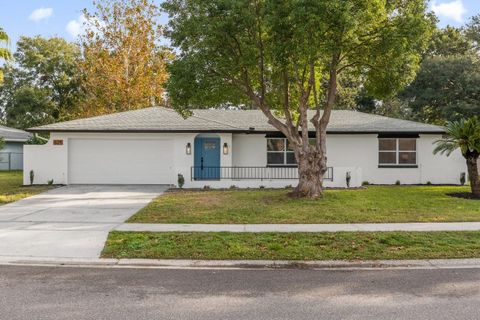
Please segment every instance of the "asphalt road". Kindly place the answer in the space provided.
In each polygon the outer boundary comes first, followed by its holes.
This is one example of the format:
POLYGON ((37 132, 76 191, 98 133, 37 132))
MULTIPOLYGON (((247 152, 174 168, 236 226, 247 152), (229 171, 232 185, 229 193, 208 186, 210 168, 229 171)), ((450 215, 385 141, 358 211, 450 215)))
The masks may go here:
POLYGON ((19 319, 76 319, 193 319, 197 320, 228 319, 260 320, 265 319, 311 320, 326 319, 373 319, 377 320, 400 319, 480 319, 480 269, 418 270, 332 271, 298 270, 196 270, 122 269, 50 267, 0 266, 0 319, 14 320, 19 319))

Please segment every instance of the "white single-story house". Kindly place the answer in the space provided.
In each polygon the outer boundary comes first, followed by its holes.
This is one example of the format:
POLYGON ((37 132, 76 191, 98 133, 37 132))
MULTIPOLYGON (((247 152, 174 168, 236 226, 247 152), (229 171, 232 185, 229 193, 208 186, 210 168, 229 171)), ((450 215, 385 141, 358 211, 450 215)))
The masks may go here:
MULTIPOLYGON (((185 119, 171 109, 154 107, 48 125, 29 129, 33 132, 50 133, 50 141, 45 145, 25 145, 24 183, 28 185, 30 169, 36 174, 34 183, 43 184, 52 179, 59 184, 160 184, 177 185, 179 175, 183 176, 187 188, 208 186, 212 188, 245 187, 283 187, 297 184, 297 170, 294 156, 282 134, 268 123, 265 116, 259 110, 195 110, 192 116, 185 119)), ((327 134, 328 171, 325 176, 325 186, 330 187, 345 187, 347 172, 351 175, 351 187, 360 186, 364 180, 374 184, 394 184, 398 181, 403 184, 459 184, 461 174, 466 172, 465 162, 460 153, 455 151, 450 157, 433 154, 434 142, 444 134, 443 127, 346 110, 335 110, 332 115, 327 134)))
POLYGON ((5 142, 4 148, 0 150, 0 171, 11 170, 23 170, 23 145, 31 138, 31 134, 25 131, 21 130, 0 125, 0 136, 5 142))

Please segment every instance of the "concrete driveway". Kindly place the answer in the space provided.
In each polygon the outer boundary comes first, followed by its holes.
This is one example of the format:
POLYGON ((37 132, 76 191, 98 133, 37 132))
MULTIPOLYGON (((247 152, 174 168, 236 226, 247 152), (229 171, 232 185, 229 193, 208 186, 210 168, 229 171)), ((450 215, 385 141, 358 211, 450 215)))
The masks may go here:
POLYGON ((103 247, 109 231, 123 222, 156 197, 165 191, 169 187, 160 185, 112 186, 105 186, 97 185, 93 186, 79 185, 62 187, 0 207, 0 256, 6 256, 56 258, 98 258, 103 247))

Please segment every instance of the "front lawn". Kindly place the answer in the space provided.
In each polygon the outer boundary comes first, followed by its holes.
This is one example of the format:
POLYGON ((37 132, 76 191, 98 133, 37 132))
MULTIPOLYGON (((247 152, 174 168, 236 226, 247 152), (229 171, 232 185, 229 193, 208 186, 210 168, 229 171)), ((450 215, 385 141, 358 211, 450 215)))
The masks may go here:
POLYGON ((480 201, 476 200, 451 197, 449 193, 469 192, 469 187, 443 186, 370 186, 366 189, 328 190, 324 199, 315 201, 292 199, 287 196, 288 190, 253 189, 220 191, 182 191, 165 193, 153 201, 127 221, 133 223, 165 223, 250 224, 291 223, 360 223, 403 222, 442 222, 465 221, 480 221, 480 201))
POLYGON ((112 232, 109 236, 105 247, 102 253, 102 258, 136 258, 159 259, 196 259, 227 260, 231 259, 260 260, 348 260, 360 259, 365 260, 390 259, 434 259, 457 258, 480 258, 480 232, 379 232, 357 233, 349 232, 327 233, 165 233, 112 232))
POLYGON ((21 171, 0 171, 0 205, 15 201, 43 192, 52 188, 51 186, 22 186, 23 180, 22 176, 23 172, 21 171))

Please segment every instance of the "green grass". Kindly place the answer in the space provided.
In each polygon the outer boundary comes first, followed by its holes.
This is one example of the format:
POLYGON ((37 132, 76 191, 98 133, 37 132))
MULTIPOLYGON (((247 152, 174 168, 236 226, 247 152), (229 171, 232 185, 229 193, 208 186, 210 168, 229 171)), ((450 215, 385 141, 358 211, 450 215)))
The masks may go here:
POLYGON ((225 260, 234 259, 257 260, 265 259, 270 260, 345 260, 410 259, 471 258, 480 256, 480 232, 381 232, 359 233, 350 232, 326 233, 170 233, 111 232, 101 256, 107 258, 187 259, 225 260))
POLYGON ((51 186, 22 186, 22 179, 23 171, 0 171, 0 205, 15 201, 43 192, 52 188, 51 186))
POLYGON ((476 200, 451 197, 448 193, 469 192, 469 187, 443 186, 370 186, 366 189, 336 190, 327 190, 324 200, 312 200, 293 199, 288 197, 288 190, 275 190, 261 189, 217 191, 183 191, 166 193, 153 201, 127 221, 133 223, 218 223, 222 224, 233 223, 349 223, 418 222, 480 221, 480 201, 476 200))

